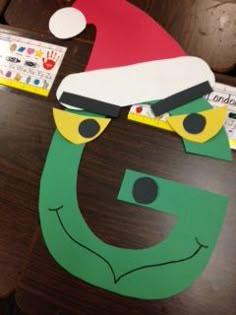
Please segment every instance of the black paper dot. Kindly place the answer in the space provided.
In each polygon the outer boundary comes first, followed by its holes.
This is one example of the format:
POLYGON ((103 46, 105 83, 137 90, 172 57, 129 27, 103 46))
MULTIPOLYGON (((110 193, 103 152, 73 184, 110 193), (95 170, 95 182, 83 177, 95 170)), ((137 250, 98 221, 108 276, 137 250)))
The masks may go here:
POLYGON ((148 204, 152 202, 156 199, 158 192, 158 187, 154 180, 150 178, 145 177, 137 179, 133 186, 133 192, 132 190, 134 200, 139 203, 146 204, 148 204))
POLYGON ((79 131, 80 135, 86 138, 91 138, 95 136, 100 130, 100 127, 96 120, 92 119, 87 119, 80 123, 79 127, 79 131))
POLYGON ((200 114, 196 113, 191 113, 184 119, 183 123, 184 129, 188 132, 192 134, 198 134, 203 131, 204 127, 205 129, 206 122, 206 118, 200 114))

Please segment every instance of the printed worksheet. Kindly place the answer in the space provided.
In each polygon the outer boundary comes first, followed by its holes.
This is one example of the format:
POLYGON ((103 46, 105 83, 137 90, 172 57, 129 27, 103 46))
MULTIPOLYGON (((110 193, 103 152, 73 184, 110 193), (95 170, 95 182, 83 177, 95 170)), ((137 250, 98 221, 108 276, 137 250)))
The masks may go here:
POLYGON ((227 133, 230 143, 231 148, 236 149, 236 88, 231 86, 219 83, 216 83, 214 87, 214 91, 205 97, 210 102, 213 107, 218 107, 222 106, 227 105, 228 109, 228 116, 225 122, 225 129, 227 133))
POLYGON ((48 96, 59 69, 66 52, 67 48, 65 47, 52 44, 23 37, 16 36, 2 32, 0 32, 0 84, 19 89, 44 96, 48 96))

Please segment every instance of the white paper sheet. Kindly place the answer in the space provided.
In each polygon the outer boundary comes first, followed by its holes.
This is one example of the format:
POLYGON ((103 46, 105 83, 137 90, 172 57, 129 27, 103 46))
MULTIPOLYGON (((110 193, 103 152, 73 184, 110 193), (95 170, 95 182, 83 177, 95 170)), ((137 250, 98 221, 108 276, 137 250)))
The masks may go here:
MULTIPOLYGON (((146 101, 159 100, 167 97, 206 81, 209 81, 210 85, 214 87, 215 78, 213 73, 206 62, 199 58, 186 56, 170 59, 151 61, 128 66, 105 69, 72 74, 63 79, 57 91, 57 97, 59 100, 63 92, 67 92, 102 101, 114 104, 122 107, 146 101)), ((69 104, 62 104, 67 107, 72 108, 69 104)))

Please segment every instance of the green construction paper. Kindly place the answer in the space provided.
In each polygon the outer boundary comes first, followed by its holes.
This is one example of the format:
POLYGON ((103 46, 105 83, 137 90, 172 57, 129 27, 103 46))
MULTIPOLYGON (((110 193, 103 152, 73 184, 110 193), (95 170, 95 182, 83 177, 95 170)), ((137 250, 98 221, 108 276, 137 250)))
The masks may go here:
POLYGON ((193 142, 186 140, 184 140, 183 138, 186 151, 187 152, 189 152, 193 154, 201 155, 222 160, 228 161, 232 161, 232 154, 231 150, 229 146, 229 141, 226 133, 224 128, 222 128, 218 134, 214 137, 204 143, 197 144, 193 142))
MULTIPOLYGON (((93 285, 121 295, 145 299, 159 299, 174 295, 183 290, 197 278, 206 265, 213 250, 222 225, 227 202, 226 198, 155 177, 151 177, 158 183, 158 194, 156 199, 152 204, 144 205, 154 211, 163 211, 178 216, 178 221, 166 240, 156 245, 145 249, 124 249, 106 244, 95 235, 85 221, 79 207, 79 202, 77 198, 77 176, 81 158, 85 145, 75 145, 65 139, 56 131, 52 140, 41 179, 39 203, 40 222, 44 239, 49 251, 59 265, 76 277, 93 285)), ((127 172, 118 197, 123 200, 134 203, 131 193, 133 180, 144 174, 128 171, 127 172)))
MULTIPOLYGON (((185 147, 186 152, 201 155, 210 157, 227 161, 232 161, 232 153, 229 144, 229 140, 224 128, 222 128, 220 132, 214 137, 204 143, 197 143, 184 139, 183 140, 185 147)), ((212 108, 208 101, 203 98, 201 98, 194 101, 188 103, 170 112, 173 115, 179 115, 187 113, 195 113, 212 108)))
MULTIPOLYGON (((133 204, 143 207, 144 205, 136 202, 132 194, 133 184, 139 179, 148 177, 157 183, 158 189, 158 197, 150 205, 145 204, 145 207, 155 211, 158 209, 163 212, 177 216, 177 223, 165 240, 152 248, 153 252, 150 256, 150 263, 157 266, 140 274, 140 283, 144 284, 150 272, 149 279, 153 279, 152 288, 156 293, 158 298, 163 298, 168 297, 182 291, 190 285, 198 278, 206 266, 212 254, 221 229, 227 205, 227 198, 216 194, 154 176, 149 175, 127 169, 119 192, 118 199, 133 204), (160 267, 159 264, 167 261, 170 263, 160 267)), ((146 299, 148 292, 143 292, 145 295, 146 299)))

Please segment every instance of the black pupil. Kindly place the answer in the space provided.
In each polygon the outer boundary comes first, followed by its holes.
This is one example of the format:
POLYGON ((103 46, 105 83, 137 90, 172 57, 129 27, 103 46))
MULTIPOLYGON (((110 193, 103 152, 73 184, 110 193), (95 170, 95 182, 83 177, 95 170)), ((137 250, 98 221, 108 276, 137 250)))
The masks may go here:
POLYGON ((203 116, 197 113, 191 113, 184 119, 183 123, 184 129, 188 132, 192 134, 197 134, 201 132, 202 132, 205 127, 206 123, 206 118, 203 116))
POLYGON ((148 204, 152 202, 156 199, 158 191, 158 187, 154 180, 150 178, 144 177, 145 178, 140 178, 136 180, 133 186, 133 192, 132 190, 134 200, 139 203, 146 204, 148 204))
POLYGON ((90 138, 94 137, 100 130, 100 127, 97 121, 93 119, 87 119, 80 123, 78 131, 79 131, 80 135, 84 137, 85 138, 90 138))

